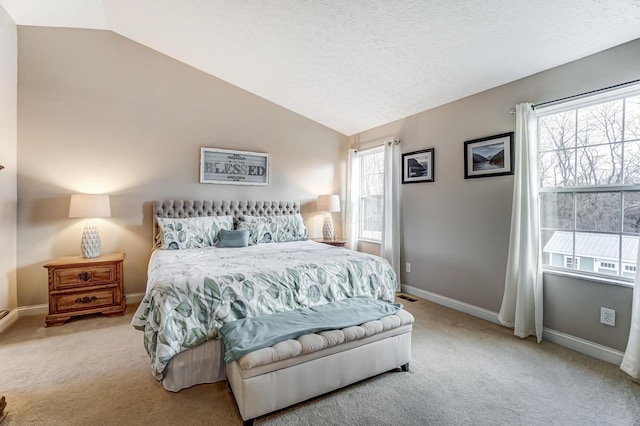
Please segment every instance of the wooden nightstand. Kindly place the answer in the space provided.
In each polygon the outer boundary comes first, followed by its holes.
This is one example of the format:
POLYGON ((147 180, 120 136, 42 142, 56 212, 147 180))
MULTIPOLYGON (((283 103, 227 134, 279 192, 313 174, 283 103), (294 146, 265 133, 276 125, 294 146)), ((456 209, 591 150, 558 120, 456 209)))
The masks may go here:
POLYGON ((345 247, 346 241, 346 240, 337 239, 329 240, 324 239, 320 238, 321 239, 313 239, 313 241, 314 241, 338 247, 345 247))
POLYGON ((125 253, 114 253, 100 256, 96 258, 86 259, 80 256, 73 256, 57 258, 44 265, 48 270, 49 304, 49 313, 45 318, 46 326, 55 326, 62 325, 73 316, 97 313, 101 313, 109 317, 124 315, 126 299, 123 293, 123 261, 125 257, 125 253))

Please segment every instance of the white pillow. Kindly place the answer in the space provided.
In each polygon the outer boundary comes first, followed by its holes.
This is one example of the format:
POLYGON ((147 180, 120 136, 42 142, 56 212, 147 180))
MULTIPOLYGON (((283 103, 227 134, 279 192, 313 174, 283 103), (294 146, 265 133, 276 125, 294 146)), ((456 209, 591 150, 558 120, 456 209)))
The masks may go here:
POLYGON ((307 230, 302 217, 299 213, 292 215, 270 216, 254 216, 244 215, 244 221, 239 224, 238 229, 248 229, 250 232, 250 244, 307 240, 308 236, 307 230), (248 225, 241 225, 244 223, 248 225))
POLYGON ((218 239, 219 231, 223 229, 229 230, 233 229, 233 216, 211 216, 187 218, 158 218, 158 225, 160 230, 161 240, 161 249, 185 249, 206 247, 215 245, 218 239))
POLYGON ((259 240, 262 234, 263 224, 252 221, 253 222, 240 221, 237 226, 236 230, 246 230, 249 232, 248 245, 255 245, 260 242, 259 240))

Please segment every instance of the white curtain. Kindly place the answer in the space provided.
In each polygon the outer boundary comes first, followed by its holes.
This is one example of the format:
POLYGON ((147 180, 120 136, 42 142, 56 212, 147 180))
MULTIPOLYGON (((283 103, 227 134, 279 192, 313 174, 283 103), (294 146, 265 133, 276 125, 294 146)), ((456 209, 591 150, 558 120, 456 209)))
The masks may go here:
MULTIPOLYGON (((632 377, 636 379, 640 379, 640 273, 637 272, 633 292, 631 325, 628 342, 620 368, 632 377)), ((640 265, 640 251, 639 249, 637 264, 640 265)))
POLYGON ((383 214, 383 225, 380 257, 387 259, 396 273, 398 280, 398 286, 397 291, 401 291, 400 274, 400 216, 399 212, 400 206, 399 188, 401 174, 400 167, 401 166, 399 140, 385 141, 384 152, 384 191, 383 214))
POLYGON ((542 341, 543 323, 543 297, 539 226, 537 160, 537 118, 531 104, 525 103, 516 106, 515 157, 514 183, 510 239, 504 293, 498 319, 504 325, 514 328, 514 334, 522 338, 532 335, 537 337, 538 342, 542 341))
POLYGON ((357 150, 351 149, 348 153, 348 174, 347 179, 348 183, 345 213, 346 219, 346 231, 345 235, 347 240, 346 247, 353 250, 357 250, 358 240, 359 199, 360 179, 360 164, 357 150))

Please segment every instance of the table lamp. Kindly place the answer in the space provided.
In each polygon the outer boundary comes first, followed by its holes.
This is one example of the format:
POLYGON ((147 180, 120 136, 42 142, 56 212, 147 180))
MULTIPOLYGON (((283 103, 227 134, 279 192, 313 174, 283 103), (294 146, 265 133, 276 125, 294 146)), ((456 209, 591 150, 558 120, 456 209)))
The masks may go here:
MULTIPOLYGON (((111 217, 109 195, 79 194, 72 194, 69 209, 69 218, 100 218, 111 217)), ((91 220, 87 220, 85 225, 81 240, 81 249, 83 258, 94 258, 100 256, 101 243, 99 233, 96 225, 91 220)))
POLYGON ((324 220, 322 232, 323 232, 323 238, 326 240, 334 240, 334 228, 332 219, 331 212, 340 212, 340 200, 338 195, 319 195, 317 201, 317 210, 323 212, 327 212, 324 220))

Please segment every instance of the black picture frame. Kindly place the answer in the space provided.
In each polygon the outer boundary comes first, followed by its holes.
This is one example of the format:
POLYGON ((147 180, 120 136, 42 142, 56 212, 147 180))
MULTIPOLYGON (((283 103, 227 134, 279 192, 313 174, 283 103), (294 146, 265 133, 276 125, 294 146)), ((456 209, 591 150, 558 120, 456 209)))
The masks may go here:
POLYGON ((434 157, 435 152, 434 148, 426 149, 402 154, 402 184, 410 183, 429 182, 435 182, 434 157))
POLYGON ((508 132, 497 135, 470 140, 464 142, 464 178, 467 179, 509 175, 513 175, 514 171, 514 132, 508 132))

